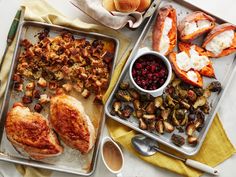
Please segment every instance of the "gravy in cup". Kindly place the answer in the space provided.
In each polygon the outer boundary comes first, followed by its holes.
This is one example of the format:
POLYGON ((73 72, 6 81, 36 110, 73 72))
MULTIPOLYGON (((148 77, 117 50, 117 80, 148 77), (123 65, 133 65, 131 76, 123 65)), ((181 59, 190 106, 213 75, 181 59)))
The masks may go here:
POLYGON ((122 176, 121 173, 121 172, 123 165, 124 160, 122 151, 121 150, 119 146, 109 137, 105 137, 102 142, 101 149, 101 151, 102 159, 105 165, 109 171, 115 174, 120 177, 122 176))

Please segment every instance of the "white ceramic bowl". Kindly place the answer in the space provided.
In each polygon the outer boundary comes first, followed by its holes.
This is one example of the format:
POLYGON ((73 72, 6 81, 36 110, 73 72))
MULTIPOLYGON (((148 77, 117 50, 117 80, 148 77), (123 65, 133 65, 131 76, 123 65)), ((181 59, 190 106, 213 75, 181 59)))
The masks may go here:
POLYGON ((133 59, 129 67, 129 73, 130 79, 133 85, 139 90, 143 92, 148 93, 155 97, 162 95, 164 90, 169 83, 170 83, 172 72, 172 68, 170 63, 168 59, 163 55, 155 51, 151 51, 151 50, 145 47, 146 48, 139 49, 139 50, 136 55, 133 59), (160 59, 164 62, 166 66, 168 71, 168 75, 166 80, 161 87, 155 90, 146 90, 142 88, 138 85, 136 83, 133 78, 132 73, 132 69, 135 62, 138 59, 142 56, 144 56, 145 55, 153 55, 160 59))

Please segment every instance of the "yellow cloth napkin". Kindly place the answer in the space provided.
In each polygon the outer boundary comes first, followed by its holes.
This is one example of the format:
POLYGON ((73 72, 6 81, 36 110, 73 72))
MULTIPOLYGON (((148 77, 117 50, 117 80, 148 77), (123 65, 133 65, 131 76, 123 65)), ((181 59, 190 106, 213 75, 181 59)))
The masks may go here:
MULTIPOLYGON (((110 134, 115 141, 120 143, 127 150, 137 156, 141 159, 147 162, 160 167, 174 172, 184 176, 193 177, 199 177, 203 173, 185 165, 182 161, 174 159, 165 155, 158 153, 152 156, 146 157, 139 154, 134 150, 130 142, 132 137, 136 134, 135 131, 128 128, 120 124, 109 118, 108 117, 107 123, 110 134)), ((215 117, 204 142, 200 150, 197 155, 190 158, 214 167, 227 159, 231 156, 236 152, 234 146, 232 145, 225 132, 220 121, 218 114, 215 117)), ((168 148, 161 145, 161 148, 173 154, 181 156, 180 154, 168 148)))

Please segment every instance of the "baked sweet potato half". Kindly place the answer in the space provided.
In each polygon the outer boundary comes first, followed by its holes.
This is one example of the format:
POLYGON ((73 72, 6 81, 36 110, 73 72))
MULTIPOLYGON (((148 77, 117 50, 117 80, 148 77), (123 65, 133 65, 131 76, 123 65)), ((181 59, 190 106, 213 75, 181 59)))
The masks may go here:
POLYGON ((176 11, 172 6, 168 5, 159 9, 155 24, 153 30, 153 44, 152 42, 153 50, 154 50, 164 55, 168 55, 171 51, 172 52, 176 44, 177 38, 177 24, 176 11))
POLYGON ((183 18, 180 22, 178 26, 178 31, 180 40, 186 42, 190 42, 198 37, 203 34, 208 32, 215 27, 215 19, 212 17, 200 11, 196 11, 192 13, 183 18))
POLYGON ((202 46, 204 48, 208 51, 208 56, 211 57, 217 58, 221 57, 226 56, 236 51, 236 26, 229 23, 226 23, 222 24, 213 28, 210 33, 206 37, 202 46))
POLYGON ((201 87, 203 86, 203 82, 202 77, 199 73, 198 71, 191 70, 187 71, 181 70, 178 65, 176 59, 176 54, 177 53, 173 52, 171 54, 170 52, 169 59, 170 61, 173 69, 178 77, 181 79, 185 82, 190 84, 194 86, 201 87), (194 80, 189 78, 189 74, 194 75, 195 75, 196 80, 194 80))
MULTIPOLYGON (((190 53, 191 49, 196 51, 197 52, 199 56, 204 56, 208 58, 208 52, 207 52, 202 48, 196 45, 188 44, 190 43, 179 42, 178 46, 180 51, 184 51, 185 52, 189 55, 195 51, 191 52, 190 53)), ((203 67, 199 70, 198 70, 201 75, 203 76, 215 78, 215 74, 213 66, 211 61, 210 60, 209 58, 208 60, 208 64, 203 67)))

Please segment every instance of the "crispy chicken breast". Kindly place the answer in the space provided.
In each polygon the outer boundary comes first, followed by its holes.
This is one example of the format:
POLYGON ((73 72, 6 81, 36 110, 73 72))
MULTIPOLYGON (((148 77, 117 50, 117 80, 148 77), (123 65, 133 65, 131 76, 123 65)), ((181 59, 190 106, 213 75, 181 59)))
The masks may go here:
POLYGON ((20 103, 15 103, 12 109, 8 113, 5 126, 6 130, 6 134, 8 139, 19 153, 26 153, 32 158, 38 160, 46 158, 60 155, 63 151, 63 147, 60 145, 56 135, 55 134, 52 129, 50 129, 48 120, 42 115, 38 113, 34 112, 30 112, 29 108, 24 106, 20 103))
POLYGON ((54 96, 51 100, 50 107, 50 121, 53 128, 59 135, 60 137, 64 142, 64 143, 73 148, 78 150, 82 153, 88 153, 89 151, 93 146, 95 142, 95 130, 93 125, 88 116, 87 116, 81 103, 76 99, 74 97, 63 94, 62 94, 54 96))

